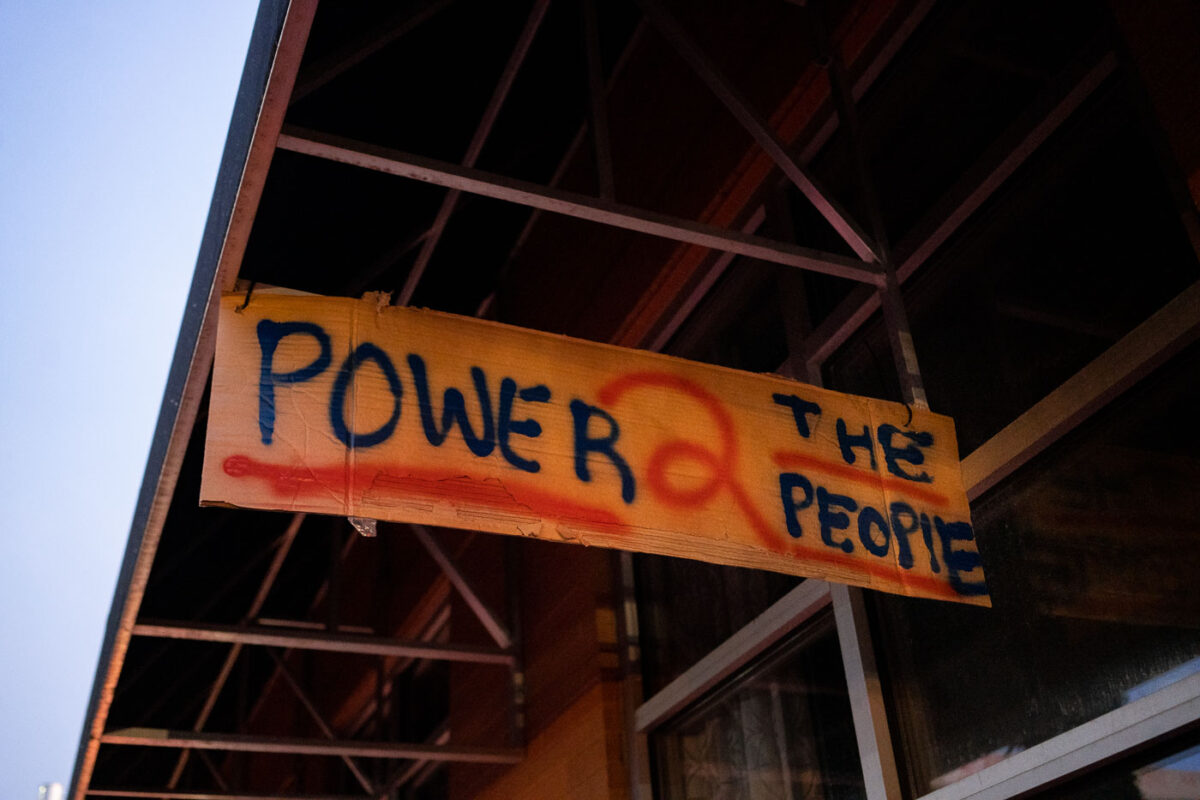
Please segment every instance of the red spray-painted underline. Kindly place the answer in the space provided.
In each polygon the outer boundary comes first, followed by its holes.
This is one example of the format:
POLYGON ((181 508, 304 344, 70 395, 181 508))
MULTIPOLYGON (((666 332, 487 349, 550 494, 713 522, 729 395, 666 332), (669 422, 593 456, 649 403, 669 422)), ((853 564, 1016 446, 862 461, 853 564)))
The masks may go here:
POLYGON ((281 465, 259 461, 244 455, 235 455, 224 460, 224 472, 233 477, 253 477, 266 480, 272 491, 280 497, 309 497, 333 493, 343 497, 353 492, 352 503, 365 499, 376 505, 420 501, 435 502, 453 499, 469 508, 486 509, 508 515, 592 524, 619 532, 627 532, 628 526, 618 515, 607 509, 579 503, 562 495, 533 488, 521 481, 488 479, 480 480, 462 474, 439 472, 398 463, 347 465, 342 463, 321 467, 281 465))
POLYGON ((885 490, 923 500, 931 505, 941 508, 948 506, 948 498, 943 494, 903 479, 887 477, 873 471, 866 471, 848 465, 806 454, 792 451, 777 451, 772 454, 774 464, 784 469, 810 469, 883 491, 885 490))

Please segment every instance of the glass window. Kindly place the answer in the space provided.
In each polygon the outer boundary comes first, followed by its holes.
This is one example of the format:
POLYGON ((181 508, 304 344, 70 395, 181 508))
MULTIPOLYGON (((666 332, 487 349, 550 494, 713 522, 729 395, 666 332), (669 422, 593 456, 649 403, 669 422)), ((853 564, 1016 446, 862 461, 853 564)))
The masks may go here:
POLYGON ((794 576, 667 557, 638 555, 635 560, 644 684, 647 696, 656 693, 800 583, 801 579, 794 576))
POLYGON ((805 798, 840 800, 866 797, 836 633, 831 615, 825 614, 769 656, 655 732, 651 739, 658 780, 659 797, 677 800, 798 800, 805 798))
POLYGON ((874 604, 895 724, 913 795, 919 796, 1200 671, 1200 593, 1194 589, 1200 570, 1200 454, 1200 428, 1189 423, 1200 403, 1200 344, 1194 346, 973 505, 973 518, 995 607, 984 609, 880 595, 874 604))

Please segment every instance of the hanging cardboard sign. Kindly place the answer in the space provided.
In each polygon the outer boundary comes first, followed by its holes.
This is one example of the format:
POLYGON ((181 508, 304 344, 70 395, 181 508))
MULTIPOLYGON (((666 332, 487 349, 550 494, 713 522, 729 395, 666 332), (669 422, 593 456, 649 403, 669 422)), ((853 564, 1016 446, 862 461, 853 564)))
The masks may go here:
POLYGON ((259 292, 244 309, 242 295, 227 295, 221 305, 201 493, 201 504, 320 513, 447 526, 676 556, 815 577, 897 593, 989 605, 961 478, 953 422, 946 417, 898 404, 836 393, 772 376, 758 375, 472 319, 361 300, 259 292))

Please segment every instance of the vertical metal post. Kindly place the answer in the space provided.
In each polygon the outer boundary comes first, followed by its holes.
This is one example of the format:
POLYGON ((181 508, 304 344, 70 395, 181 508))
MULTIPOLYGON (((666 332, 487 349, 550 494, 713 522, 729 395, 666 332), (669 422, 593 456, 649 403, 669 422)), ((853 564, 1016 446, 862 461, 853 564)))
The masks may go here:
MULTIPOLYGON (((248 732, 249 706, 249 662, 251 650, 246 650, 239 660, 240 666, 236 697, 235 719, 236 730, 243 732, 248 732)), ((242 785, 249 785, 250 773, 250 757, 243 755, 241 759, 242 785)))
POLYGON ((610 201, 616 197, 606 104, 606 91, 599 37, 598 23, 595 0, 581 0, 588 78, 590 120, 599 192, 599 196, 610 201))
POLYGON ((505 545, 505 590, 508 602, 508 624, 510 639, 509 647, 513 656, 510 672, 511 695, 509 737, 511 747, 523 747, 525 743, 525 711, 526 689, 522 647, 522 633, 520 599, 521 571, 522 563, 520 549, 522 543, 518 540, 506 540, 505 545))
POLYGON ((913 340, 896 275, 889 258, 885 261, 886 283, 880 291, 884 321, 904 400, 916 407, 925 409, 929 407, 918 364, 913 340))
POLYGON ((375 692, 376 712, 376 738, 381 741, 386 739, 387 704, 388 700, 388 674, 386 666, 386 660, 385 656, 378 656, 376 666, 375 692))
MULTIPOLYGON (((795 374, 798 361, 792 355, 805 352, 805 342, 813 327, 806 293, 805 274, 801 271, 786 271, 779 274, 777 281, 779 296, 785 310, 784 319, 786 342, 789 356, 786 362, 787 370, 783 373, 799 380, 820 385, 819 369, 815 379, 810 375, 795 374)), ((798 242, 798 237, 792 213, 792 207, 784 184, 778 184, 772 188, 763 206, 770 235, 782 241, 798 242)))
POLYGON ((885 700, 873 649, 862 590, 831 583, 831 597, 848 690, 867 799, 872 800, 900 800, 902 794, 886 712, 885 700))
POLYGON ((636 711, 644 699, 635 586, 635 574, 632 552, 621 551, 616 554, 615 562, 617 569, 614 577, 618 648, 622 678, 622 698, 625 727, 626 759, 631 800, 651 800, 653 795, 650 777, 648 736, 636 729, 636 711))
MULTIPOLYGON (((375 741, 386 741, 387 737, 385 732, 386 710, 385 684, 387 677, 386 658, 380 655, 377 659, 375 680, 376 726, 375 741)), ((377 760, 374 778, 374 782, 377 786, 383 784, 385 779, 385 765, 377 760)))
POLYGON ((329 528, 329 562, 330 566, 329 589, 326 599, 326 629, 332 632, 337 632, 339 625, 339 610, 341 590, 341 525, 341 518, 331 518, 329 528))
POLYGON ((921 408, 929 408, 896 273, 877 192, 867 164, 857 111, 840 52, 831 42, 821 17, 822 8, 813 8, 809 15, 815 27, 835 105, 842 128, 849 140, 859 181, 862 201, 869 218, 877 254, 884 269, 885 282, 880 291, 883 315, 904 401, 921 408))

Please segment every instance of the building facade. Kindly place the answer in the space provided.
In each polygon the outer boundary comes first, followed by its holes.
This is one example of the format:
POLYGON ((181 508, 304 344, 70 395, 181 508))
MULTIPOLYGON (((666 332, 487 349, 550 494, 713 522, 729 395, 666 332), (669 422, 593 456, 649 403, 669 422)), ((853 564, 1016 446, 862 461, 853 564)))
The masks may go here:
POLYGON ((1200 10, 1193 3, 784 0, 351 3, 263 0, 83 732, 72 797, 843 798, 954 800, 1014 797, 1200 798, 1200 499, 1200 435, 1189 417, 1200 398, 1200 10), (270 286, 334 296, 390 291, 395 301, 637 348, 931 408, 956 420, 963 475, 994 606, 990 609, 886 595, 819 581, 692 561, 384 522, 367 538, 345 519, 196 506, 218 297, 270 286), (878 265, 877 284, 794 266, 799 252, 878 265))

